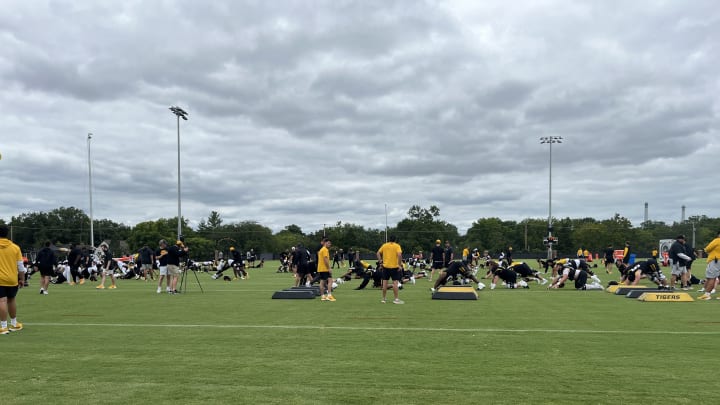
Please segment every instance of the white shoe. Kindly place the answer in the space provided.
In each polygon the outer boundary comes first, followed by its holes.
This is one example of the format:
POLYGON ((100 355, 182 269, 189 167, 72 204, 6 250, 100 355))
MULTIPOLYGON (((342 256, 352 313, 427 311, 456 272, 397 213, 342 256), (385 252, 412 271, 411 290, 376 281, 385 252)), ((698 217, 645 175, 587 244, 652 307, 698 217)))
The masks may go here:
POLYGON ((161 293, 161 289, 162 288, 158 287, 156 293, 159 293, 157 294, 161 293))
POLYGON ((548 280, 547 279, 543 279, 541 283, 541 285, 544 285, 548 283, 548 280))
POLYGON ((430 289, 431 293, 435 293, 437 290, 435 288, 431 287, 430 289))
POLYGON ((412 284, 416 284, 416 281, 414 277, 411 277, 410 280, 412 284))

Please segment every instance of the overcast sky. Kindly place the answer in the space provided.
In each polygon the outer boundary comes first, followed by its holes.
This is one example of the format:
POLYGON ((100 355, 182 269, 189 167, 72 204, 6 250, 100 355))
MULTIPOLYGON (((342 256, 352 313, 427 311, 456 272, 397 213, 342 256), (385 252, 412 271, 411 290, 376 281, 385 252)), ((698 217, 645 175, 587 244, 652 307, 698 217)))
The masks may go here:
POLYGON ((383 229, 386 203, 390 226, 403 219, 410 205, 439 206, 442 219, 457 225, 462 234, 477 218, 492 217, 518 221, 548 216, 549 149, 538 138, 561 135, 564 143, 553 145, 552 216, 606 219, 617 213, 640 225, 648 201, 651 221, 679 222, 683 204, 688 214, 718 217, 720 82, 720 10, 717 1, 316 1, 160 1, 4 0, 0 18, 0 218, 70 205, 89 212, 87 133, 91 133, 93 215, 129 225, 177 215, 177 119, 167 108, 177 104, 189 112, 189 121, 181 121, 182 213, 194 227, 214 209, 227 223, 252 220, 278 231, 293 222, 308 233, 339 221, 383 229))

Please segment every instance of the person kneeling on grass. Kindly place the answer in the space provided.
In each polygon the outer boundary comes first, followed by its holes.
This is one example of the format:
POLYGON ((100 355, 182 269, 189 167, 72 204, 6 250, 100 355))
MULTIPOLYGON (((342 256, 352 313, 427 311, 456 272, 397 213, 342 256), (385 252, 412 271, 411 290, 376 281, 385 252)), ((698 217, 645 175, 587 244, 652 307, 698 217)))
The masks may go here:
POLYGON ((362 276, 363 280, 361 284, 355 290, 363 290, 369 283, 372 279, 374 288, 380 288, 382 285, 382 273, 379 262, 377 263, 375 268, 363 261, 361 261, 362 265, 361 269, 363 270, 362 276))
POLYGON ((587 284, 588 272, 576 263, 577 259, 573 260, 569 260, 558 272, 558 275, 554 278, 552 284, 547 288, 563 288, 566 281, 574 281, 575 290, 603 290, 603 287, 598 282, 594 282, 591 284, 587 284))
POLYGON ((417 279, 426 277, 425 271, 420 271, 416 273, 409 266, 405 266, 402 275, 402 283, 408 283, 415 284, 417 279))
POLYGON ((354 278, 359 279, 363 278, 364 272, 365 274, 366 269, 371 267, 370 264, 364 261, 358 260, 351 264, 347 272, 340 277, 345 281, 349 281, 354 278))
POLYGON ((478 290, 482 290, 486 286, 478 280, 467 263, 458 261, 453 261, 446 269, 441 272, 439 278, 437 279, 433 288, 431 288, 431 292, 436 292, 440 285, 445 285, 450 277, 456 278, 469 279, 475 282, 478 290))
POLYGON ((581 269, 586 272, 589 278, 592 279, 594 284, 601 284, 602 282, 594 273, 590 268, 585 260, 581 259, 575 259, 566 258, 562 259, 558 259, 554 261, 553 274, 553 278, 555 278, 560 274, 564 267, 569 267, 575 269, 581 269))
POLYGON ((490 267, 493 275, 493 278, 491 284, 491 290, 494 290, 496 288, 498 281, 502 280, 506 287, 513 289, 520 287, 525 288, 529 288, 528 284, 523 279, 518 282, 517 277, 517 273, 511 268, 501 267, 497 262, 491 261, 490 267))
POLYGON ((210 277, 213 279, 217 279, 222 278, 222 276, 223 272, 230 268, 231 268, 232 258, 230 261, 226 261, 222 259, 220 259, 216 267, 215 268, 216 272, 210 277))
POLYGON ((646 261, 639 261, 630 266, 621 262, 619 262, 617 266, 622 276, 620 284, 636 286, 641 278, 647 278, 656 284, 660 288, 668 288, 666 279, 656 260, 651 258, 646 261))
POLYGON ((542 285, 546 285, 548 281, 541 276, 538 271, 531 268, 526 263, 522 262, 513 262, 508 268, 513 270, 526 282, 533 280, 537 282, 542 285))

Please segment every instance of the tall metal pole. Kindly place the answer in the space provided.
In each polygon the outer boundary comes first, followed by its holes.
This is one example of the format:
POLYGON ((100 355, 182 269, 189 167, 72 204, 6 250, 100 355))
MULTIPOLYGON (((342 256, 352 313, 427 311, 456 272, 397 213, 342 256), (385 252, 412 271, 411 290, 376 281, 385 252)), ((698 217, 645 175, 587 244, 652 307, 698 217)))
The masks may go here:
POLYGON ((692 248, 695 249, 695 244, 696 230, 695 223, 696 222, 692 221, 692 248))
MULTIPOLYGON (((552 145, 553 143, 551 139, 549 146, 549 204, 548 227, 548 239, 552 240, 552 204, 552 145)), ((553 243, 549 242, 548 246, 547 259, 553 259, 553 249, 552 247, 553 243)))
POLYGON ((182 235, 182 231, 181 226, 182 222, 181 205, 181 174, 180 167, 181 169, 180 152, 180 117, 184 120, 188 120, 187 116, 187 112, 181 108, 177 106, 172 106, 168 109, 177 116, 177 181, 178 185, 177 190, 178 195, 177 199, 178 207, 178 212, 177 216, 178 220, 177 233, 177 239, 180 240, 182 235))
POLYGON ((562 143, 563 138, 559 136, 549 136, 547 137, 540 137, 541 144, 549 144, 549 190, 548 194, 549 196, 549 200, 548 229, 547 245, 548 249, 547 254, 547 259, 553 259, 553 248, 554 240, 552 237, 552 233, 553 229, 552 224, 552 147, 553 143, 562 143))
POLYGON ((388 219, 387 208, 387 204, 385 204, 385 226, 386 224, 385 231, 385 241, 387 244, 388 238, 388 219))
POLYGON ((180 115, 177 115, 177 176, 178 174, 177 181, 178 185, 177 190, 178 215, 177 236, 178 241, 182 235, 181 226, 182 221, 181 210, 181 175, 180 170, 181 166, 180 159, 180 115))
POLYGON ((92 175, 91 152, 91 145, 92 133, 88 133, 87 137, 88 159, 88 172, 89 176, 88 180, 89 184, 89 206, 90 228, 90 244, 94 249, 94 227, 93 210, 92 187, 92 175))
POLYGON ((549 236, 551 236, 552 228, 552 148, 553 142, 551 141, 549 145, 549 205, 548 226, 549 236))

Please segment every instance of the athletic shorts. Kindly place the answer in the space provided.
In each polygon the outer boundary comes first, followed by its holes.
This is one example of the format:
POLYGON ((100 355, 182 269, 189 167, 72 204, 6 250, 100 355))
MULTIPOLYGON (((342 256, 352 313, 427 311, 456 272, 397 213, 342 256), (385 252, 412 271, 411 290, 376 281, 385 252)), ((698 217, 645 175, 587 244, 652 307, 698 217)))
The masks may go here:
POLYGON ((103 266, 103 274, 105 274, 107 276, 113 276, 114 274, 114 269, 108 269, 106 270, 103 266))
POLYGON ((434 261, 432 265, 432 269, 440 269, 444 268, 443 262, 439 261, 434 261))
POLYGON ((40 272, 42 276, 49 277, 51 277, 55 275, 54 269, 51 267, 40 266, 39 269, 40 272))
POLYGON ((384 280, 388 280, 392 279, 394 281, 399 281, 401 277, 401 273, 398 268, 383 268, 382 273, 382 279, 384 280))
POLYGON ((677 263, 673 263, 672 266, 671 274, 675 276, 679 276, 687 272, 687 270, 685 266, 681 266, 677 263))
POLYGON ((168 271, 167 266, 159 266, 159 274, 162 276, 166 276, 168 275, 168 271))
POLYGON ((167 267, 167 271, 168 275, 175 276, 179 275, 180 273, 180 267, 177 265, 170 265, 170 263, 167 267))
POLYGON ((330 272, 319 272, 317 273, 319 280, 324 280, 326 281, 331 278, 331 276, 330 272))
POLYGON ((0 286, 0 298, 7 298, 11 299, 16 297, 19 287, 17 286, 12 287, 8 286, 0 286))
POLYGON ((150 264, 142 264, 141 267, 142 270, 152 270, 152 265, 150 264))
POLYGON ((582 270, 578 272, 577 272, 575 276, 574 284, 576 289, 582 289, 587 283, 588 274, 586 271, 582 270))
POLYGON ((708 279, 712 279, 718 277, 720 277, 720 260, 713 260, 709 262, 708 263, 706 269, 706 278, 708 279))

